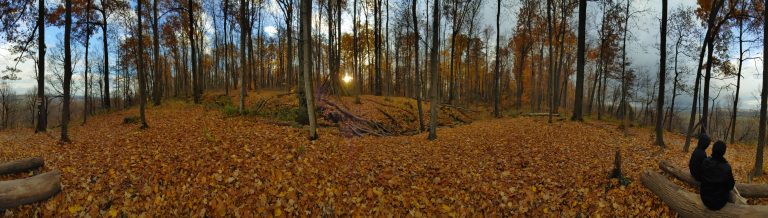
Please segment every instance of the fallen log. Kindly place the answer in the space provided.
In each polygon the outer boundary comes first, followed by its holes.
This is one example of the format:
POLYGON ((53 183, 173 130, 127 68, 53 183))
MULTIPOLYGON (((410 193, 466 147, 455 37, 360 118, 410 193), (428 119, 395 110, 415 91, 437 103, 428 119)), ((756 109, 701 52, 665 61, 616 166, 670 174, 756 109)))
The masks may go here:
POLYGON ((39 157, 33 157, 31 158, 21 159, 8 162, 0 164, 0 175, 5 174, 19 173, 24 172, 43 166, 44 162, 43 158, 39 157))
MULTIPOLYGON (((699 187, 699 182, 695 180, 692 176, 689 171, 674 166, 669 162, 662 159, 659 163, 659 168, 663 171, 694 187, 699 187)), ((764 198, 768 197, 768 184, 753 184, 737 183, 735 186, 738 191, 742 197, 749 198, 764 198)))
MULTIPOLYGON (((529 113, 522 115, 525 116, 532 117, 539 116, 548 116, 551 114, 547 113, 529 113)), ((552 116, 556 116, 556 117, 560 115, 558 114, 552 114, 552 116)))
POLYGON ((6 209, 45 200, 55 195, 61 191, 60 177, 60 173, 56 170, 23 179, 4 181, 0 181, 0 209, 6 209))
POLYGON ((758 205, 746 205, 727 203, 725 207, 717 211, 713 211, 706 208, 698 195, 687 191, 678 185, 672 182, 662 175, 656 172, 650 171, 645 171, 641 177, 642 184, 661 199, 665 203, 682 217, 768 217, 768 206, 758 205))
POLYGON ((330 107, 334 110, 340 113, 344 117, 340 117, 342 121, 351 121, 346 124, 357 123, 367 127, 349 127, 354 130, 355 135, 362 136, 361 132, 362 133, 369 133, 377 136, 392 135, 394 131, 387 128, 381 124, 358 116, 350 112, 338 105, 326 99, 321 98, 321 102, 330 107))

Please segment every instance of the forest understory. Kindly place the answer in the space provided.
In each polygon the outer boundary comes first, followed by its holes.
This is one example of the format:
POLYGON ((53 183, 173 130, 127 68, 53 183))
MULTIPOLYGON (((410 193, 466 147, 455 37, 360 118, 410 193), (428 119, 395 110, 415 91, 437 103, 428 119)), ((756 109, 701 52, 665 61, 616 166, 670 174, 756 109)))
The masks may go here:
MULTIPOLYGON (((3 211, 4 216, 89 216, 93 217, 174 216, 232 216, 237 217, 349 215, 380 216, 461 216, 466 215, 547 217, 602 216, 634 216, 653 217, 676 216, 673 211, 640 183, 640 176, 644 170, 658 171, 658 160, 668 160, 680 167, 687 166, 688 154, 681 151, 685 136, 667 133, 668 149, 661 149, 653 143, 652 129, 631 128, 626 138, 616 123, 591 120, 582 123, 559 120, 549 125, 546 117, 510 117, 499 119, 486 119, 489 112, 480 108, 442 107, 439 132, 440 138, 428 142, 426 133, 418 133, 418 123, 414 101, 406 98, 361 96, 361 104, 354 103, 354 97, 318 99, 320 112, 319 140, 307 141, 305 127, 287 121, 296 103, 295 95, 270 92, 248 93, 248 115, 233 114, 229 98, 221 94, 204 95, 204 104, 197 105, 178 100, 165 101, 162 106, 148 107, 147 120, 151 121, 150 128, 142 129, 129 118, 139 113, 137 108, 94 116, 86 124, 73 126, 70 133, 73 143, 60 145, 53 129, 41 135, 29 130, 0 132, 0 162, 36 156, 45 158, 45 167, 35 172, 0 176, 0 180, 23 178, 35 173, 59 170, 62 174, 62 192, 49 200, 3 211), (617 148, 621 151, 622 170, 630 183, 625 186, 609 178, 617 148), (380 128, 369 134, 362 132, 367 126, 348 127, 367 122, 380 128), (343 110, 352 115, 332 115, 343 110)), ((747 182, 747 173, 753 164, 754 145, 730 145, 726 157, 732 165, 737 182, 747 182)), ((768 205, 768 201, 750 199, 750 204, 768 205)), ((757 183, 766 183, 767 176, 752 179, 757 183)))

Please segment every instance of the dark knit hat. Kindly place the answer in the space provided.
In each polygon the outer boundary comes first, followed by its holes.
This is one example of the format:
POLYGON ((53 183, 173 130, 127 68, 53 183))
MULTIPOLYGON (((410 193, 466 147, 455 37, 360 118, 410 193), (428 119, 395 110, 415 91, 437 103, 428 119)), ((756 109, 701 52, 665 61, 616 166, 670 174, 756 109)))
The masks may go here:
POLYGON ((726 144, 722 141, 718 141, 713 145, 711 157, 712 156, 714 158, 718 158, 722 159, 723 158, 727 148, 726 144))

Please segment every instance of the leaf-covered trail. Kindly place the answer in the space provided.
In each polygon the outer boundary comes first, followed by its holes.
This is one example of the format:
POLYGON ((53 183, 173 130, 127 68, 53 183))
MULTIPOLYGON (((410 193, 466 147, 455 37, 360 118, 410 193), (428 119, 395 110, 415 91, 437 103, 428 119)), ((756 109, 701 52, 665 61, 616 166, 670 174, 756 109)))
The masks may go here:
MULTIPOLYGON (((0 161, 36 156, 45 157, 46 170, 57 169, 63 172, 63 192, 51 200, 6 211, 4 215, 23 216, 38 214, 55 216, 66 215, 116 216, 121 215, 215 216, 320 215, 460 215, 465 214, 555 216, 574 216, 578 214, 665 216, 673 213, 639 183, 639 174, 646 169, 656 169, 656 162, 663 157, 683 167, 688 155, 679 151, 680 136, 672 136, 673 149, 662 150, 654 147, 648 129, 632 129, 633 136, 623 138, 615 126, 597 122, 582 124, 570 122, 547 124, 545 119, 529 118, 510 118, 480 121, 453 128, 440 128, 437 141, 427 142, 425 134, 411 136, 347 138, 340 136, 335 128, 320 128, 320 140, 307 142, 304 129, 274 125, 253 117, 225 117, 217 110, 170 101, 163 106, 148 109, 149 129, 140 130, 137 125, 122 124, 122 118, 135 113, 135 109, 94 117, 86 125, 73 128, 71 135, 74 143, 65 145, 56 144, 55 130, 48 134, 33 134, 30 129, 0 133, 0 161), (616 181, 607 179, 616 147, 622 150, 623 170, 633 182, 628 187, 620 187, 616 181)), ((744 181, 754 149, 739 145, 729 149, 728 158, 732 158, 738 181, 744 181)), ((29 175, 0 176, 4 180, 24 177, 29 175)))

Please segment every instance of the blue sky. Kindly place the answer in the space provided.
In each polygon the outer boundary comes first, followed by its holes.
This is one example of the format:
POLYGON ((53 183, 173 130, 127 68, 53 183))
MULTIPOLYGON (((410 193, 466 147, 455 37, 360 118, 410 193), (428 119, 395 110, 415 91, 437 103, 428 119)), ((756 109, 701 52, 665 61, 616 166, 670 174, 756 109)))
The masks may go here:
MULTIPOLYGON (((632 63, 632 68, 641 73, 658 74, 658 50, 659 24, 661 7, 660 0, 641 0, 633 2, 633 10, 645 11, 636 15, 630 23, 631 34, 628 45, 628 56, 632 63)), ((762 69, 762 59, 754 59, 745 62, 743 85, 740 97, 743 109, 753 109, 760 105, 755 95, 760 92, 760 73, 762 69)), ((22 71, 19 75, 22 80, 9 81, 16 93, 23 93, 34 87, 34 67, 30 60, 19 65, 22 71)), ((502 14, 512 16, 502 16, 500 31, 503 39, 511 35, 513 25, 516 21, 516 16, 519 6, 517 1, 504 0, 502 14)), ((274 22, 281 22, 282 15, 274 0, 270 0, 265 10, 265 23, 263 28, 266 33, 274 36, 276 30, 274 22)), ((484 0, 482 11, 479 16, 481 28, 488 26, 495 27, 496 1, 484 0)), ((599 6, 597 2, 588 2, 588 40, 597 38, 597 26, 599 22, 599 6)), ((56 27, 46 27, 46 41, 49 55, 57 45, 58 37, 62 37, 62 28, 56 27)), ((8 53, 7 44, 0 42, 0 69, 16 63, 10 60, 14 57, 8 53)), ((91 38, 91 54, 102 57, 101 31, 91 38)), ((696 7, 696 0, 683 0, 679 1, 670 1, 669 12, 679 7, 696 7)), ((342 32, 351 32, 351 15, 348 10, 344 12, 342 23, 342 32)), ((735 83, 735 79, 718 80, 712 79, 712 87, 720 86, 735 83)), ((398 14, 398 1, 391 0, 390 5, 391 15, 390 19, 394 19, 398 14)), ((75 69, 76 73, 74 77, 75 81, 82 81, 82 63, 76 63, 75 69)), ((210 29, 212 25, 208 9, 201 13, 206 23, 206 27, 210 29)), ((689 104, 691 96, 680 96, 678 103, 684 105, 689 104)), ((419 3, 418 8, 423 18, 427 12, 425 3, 419 3)), ((761 48, 756 48, 749 55, 755 57, 762 57, 761 48)), ((694 72, 688 72, 688 83, 693 84, 694 72)), ((114 65, 116 55, 111 50, 110 61, 114 65)), ((575 13, 571 25, 576 26, 575 13)), ((722 95, 729 95, 730 91, 724 91, 722 95)), ((316 11, 313 19, 319 19, 316 11)), ((668 51, 672 46, 668 41, 668 51)), ((81 43, 72 45, 82 47, 81 43)), ((49 6, 53 6, 54 2, 49 2, 49 6)), ((686 64, 696 64, 690 61, 686 64)), ((221 23, 216 24, 221 27, 221 23)), ((712 91, 716 92, 716 87, 712 91)))

